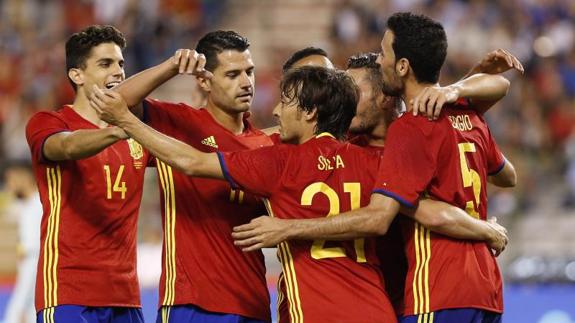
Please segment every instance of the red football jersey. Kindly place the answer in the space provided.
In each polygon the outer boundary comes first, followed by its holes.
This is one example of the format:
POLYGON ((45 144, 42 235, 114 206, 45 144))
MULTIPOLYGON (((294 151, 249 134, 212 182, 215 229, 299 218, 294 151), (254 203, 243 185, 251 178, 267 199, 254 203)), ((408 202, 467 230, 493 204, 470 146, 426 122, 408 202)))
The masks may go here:
MULTIPOLYGON (((265 264, 262 252, 245 253, 233 244, 231 233, 234 226, 247 223, 253 218, 267 213, 261 200, 241 190, 233 189, 224 181, 187 176, 158 161, 158 168, 162 197, 164 237, 163 252, 163 267, 160 286, 160 306, 192 304, 213 312, 236 314, 266 321, 270 321, 269 296, 265 275, 265 264)), ((155 129, 205 152, 246 150, 271 145, 272 141, 263 133, 255 128, 245 119, 245 131, 237 136, 222 126, 204 109, 195 109, 184 104, 177 104, 146 99, 144 106, 146 122, 155 129)))
MULTIPOLYGON (((446 202, 465 210, 472 216, 486 220, 486 179, 489 173, 497 172, 504 166, 504 159, 492 137, 483 117, 461 101, 454 105, 445 107, 438 121, 432 122, 421 116, 417 117, 407 113, 394 122, 389 129, 383 162, 374 192, 390 196, 406 206, 414 206, 422 194, 427 194, 432 198, 446 202)), ((502 312, 502 280, 496 261, 485 243, 453 239, 433 233, 413 221, 402 219, 406 251, 409 267, 406 282, 404 315, 420 314, 450 308, 475 308, 502 312)))
MULTIPOLYGON (((380 163, 380 157, 354 145, 339 142, 329 134, 323 134, 300 145, 279 145, 250 151, 219 153, 222 169, 231 185, 265 197, 270 215, 286 219, 295 218, 302 219, 329 216, 348 211, 368 204, 376 173, 364 171, 368 169, 377 169, 380 163)), ((279 322, 396 322, 396 317, 384 290, 384 285, 376 256, 374 238, 342 242, 318 240, 314 241, 287 241, 278 245, 278 257, 282 265, 282 274, 279 281, 278 298, 279 322)))
POLYGON ((80 116, 68 105, 58 111, 36 113, 29 121, 26 130, 27 139, 31 150, 33 166, 43 206, 43 214, 41 226, 41 250, 38 267, 36 287, 36 310, 67 304, 90 306, 109 306, 140 307, 140 297, 136 266, 137 219, 141 199, 144 173, 150 155, 133 139, 119 141, 93 156, 85 159, 53 162, 44 159, 42 151, 45 140, 54 133, 84 129, 98 129, 98 127, 80 116))
MULTIPOLYGON (((402 314, 404 305, 403 299, 404 295, 405 279, 407 272, 407 261, 404 250, 404 245, 400 222, 403 217, 398 217, 393 221, 385 235, 377 237, 376 248, 381 270, 384 278, 386 290, 390 300, 397 314, 402 314)), ((374 146, 369 144, 369 137, 362 135, 357 136, 351 136, 348 142, 363 148, 375 154, 383 155, 385 150, 383 146, 374 146)))

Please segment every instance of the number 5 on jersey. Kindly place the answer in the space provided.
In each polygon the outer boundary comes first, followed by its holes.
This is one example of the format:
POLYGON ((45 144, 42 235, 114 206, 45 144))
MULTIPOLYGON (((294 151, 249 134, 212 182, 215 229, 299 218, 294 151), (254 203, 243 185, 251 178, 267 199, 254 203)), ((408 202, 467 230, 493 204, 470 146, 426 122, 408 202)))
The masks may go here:
POLYGON ((104 170, 106 174, 107 193, 106 198, 108 199, 112 199, 113 193, 121 193, 121 199, 125 199, 127 189, 125 181, 121 181, 125 166, 123 165, 120 166, 115 178, 113 186, 112 185, 111 173, 109 165, 104 165, 104 170))

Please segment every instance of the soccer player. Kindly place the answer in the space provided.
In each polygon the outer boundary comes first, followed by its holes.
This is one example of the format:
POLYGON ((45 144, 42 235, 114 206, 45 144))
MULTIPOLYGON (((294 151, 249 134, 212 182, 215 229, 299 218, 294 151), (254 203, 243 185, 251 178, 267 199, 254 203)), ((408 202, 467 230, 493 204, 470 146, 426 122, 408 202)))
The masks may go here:
MULTIPOLYGON (((440 87, 436 85, 446 54, 447 43, 444 30, 440 24, 426 17, 407 13, 398 13, 390 17, 382 43, 382 50, 378 62, 381 66, 384 92, 388 95, 401 96, 409 111, 391 125, 386 138, 386 151, 378 180, 369 205, 341 216, 310 220, 282 220, 261 218, 254 221, 255 225, 244 226, 241 230, 247 230, 243 243, 247 250, 277 243, 288 239, 316 239, 355 238, 385 233, 401 205, 414 208, 423 194, 465 209, 473 217, 486 220, 486 180, 489 173, 501 185, 514 185, 515 177, 507 174, 513 170, 498 150, 480 112, 506 94, 509 84, 504 78, 497 76, 473 76, 452 86, 440 87), (429 122, 424 118, 416 116, 410 112, 428 111, 446 103, 447 106, 435 122, 429 122), (483 84, 480 91, 470 91, 470 85, 483 84)), ((407 237, 409 269, 407 279, 403 322, 431 321, 448 322, 499 322, 503 311, 501 276, 495 260, 483 243, 458 241, 434 234, 415 222, 411 222, 407 237)))
MULTIPOLYGON (((163 196, 162 200, 164 233, 162 274, 160 284, 160 307, 157 322, 201 322, 205 320, 221 322, 266 322, 271 320, 269 295, 266 282, 264 258, 262 252, 244 253, 234 246, 231 234, 233 227, 248 222, 253 218, 265 213, 265 208, 259 199, 222 181, 190 177, 159 160, 157 167, 163 196)), ((154 88, 181 72, 194 74, 202 90, 207 96, 206 108, 196 109, 186 105, 149 99, 143 102, 143 121, 158 131, 178 139, 203 152, 232 151, 251 149, 271 145, 272 140, 253 126, 244 114, 250 109, 255 89, 254 66, 247 39, 232 31, 215 31, 207 34, 199 40, 195 50, 178 50, 174 56, 162 63, 130 78, 114 89, 124 97, 130 106, 138 105, 154 88)))
POLYGON ((27 124, 26 135, 31 150, 33 166, 43 208, 41 227, 41 248, 36 281, 36 306, 38 322, 143 322, 140 306, 140 295, 136 269, 137 217, 142 194, 144 171, 150 155, 121 129, 108 126, 90 107, 88 99, 93 85, 110 89, 124 80, 124 61, 121 50, 125 47, 125 39, 118 30, 110 26, 91 26, 69 38, 66 44, 66 63, 69 79, 76 93, 73 104, 64 106, 55 112, 37 112, 27 124))
MULTIPOLYGON (((327 196, 316 206, 297 211, 296 217, 316 217, 325 214, 333 215, 339 212, 339 199, 350 198, 354 202, 344 202, 342 210, 366 204, 366 188, 371 186, 375 173, 363 171, 365 167, 377 167, 380 157, 356 146, 339 142, 335 138, 342 139, 354 114, 357 101, 353 83, 339 72, 317 67, 306 67, 290 72, 282 84, 283 99, 273 112, 280 118, 280 134, 282 141, 301 145, 281 145, 243 152, 210 154, 203 153, 186 144, 155 132, 129 113, 121 97, 116 92, 96 89, 94 107, 101 116, 113 124, 120 125, 159 158, 190 175, 227 179, 235 188, 236 179, 257 181, 239 185, 255 193, 268 197, 271 203, 271 210, 278 212, 274 205, 278 202, 281 216, 290 216, 285 208, 315 204, 312 197, 321 192, 327 196), (250 161, 234 160, 224 163, 224 157, 244 156, 250 161), (256 171, 236 170, 232 165, 253 169, 256 171), (318 156, 316 150, 325 146, 327 150, 318 156), (339 156, 328 147, 343 151, 339 156), (273 185, 273 192, 265 192, 269 187, 273 185), (352 195, 347 197, 341 195, 345 192, 352 195), (325 130, 332 134, 322 134, 325 130)), ((284 258, 286 283, 292 320, 298 320, 307 312, 311 322, 327 315, 326 303, 309 301, 325 293, 314 288, 316 282, 303 278, 302 287, 294 284, 293 270, 288 249, 279 252, 284 258), (297 291, 304 291, 307 296, 299 295, 297 291), (305 298, 307 305, 302 305, 305 298)), ((329 309, 329 313, 340 320, 350 321, 352 316, 369 318, 372 313, 366 307, 360 314, 357 307, 347 308, 349 296, 339 284, 332 288, 341 292, 327 293, 335 298, 330 301, 338 310, 329 309)), ((355 270, 363 270, 356 266, 356 261, 362 263, 374 258, 362 255, 371 253, 371 242, 361 240, 353 244, 356 255, 348 253, 354 260, 342 258, 341 263, 355 270)), ((456 227, 447 229, 459 232, 464 231, 482 230, 484 236, 492 236, 494 230, 483 221, 475 220, 464 214, 456 227)), ((324 242, 313 242, 302 248, 310 252, 310 245, 314 245, 313 257, 328 258, 335 254, 339 258, 344 257, 339 248, 324 250, 324 242)), ((381 299, 373 286, 366 286, 368 294, 373 292, 371 299, 378 299, 377 305, 369 301, 370 306, 388 306, 387 298, 381 299)), ((320 267, 327 266, 325 270, 332 273, 333 262, 322 262, 320 267)), ((366 271, 361 277, 372 277, 374 272, 366 271)), ((285 306, 279 306, 285 317, 285 306)), ((304 258, 294 256, 293 261, 304 258)), ((302 257, 310 255, 304 252, 302 257)))

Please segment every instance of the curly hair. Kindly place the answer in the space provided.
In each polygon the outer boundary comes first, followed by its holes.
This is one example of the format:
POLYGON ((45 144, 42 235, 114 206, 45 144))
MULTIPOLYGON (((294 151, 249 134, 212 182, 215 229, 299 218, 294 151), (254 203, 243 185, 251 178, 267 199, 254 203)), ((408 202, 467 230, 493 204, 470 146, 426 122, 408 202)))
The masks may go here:
MULTIPOLYGON (((92 48, 104 43, 114 43, 122 49, 124 49, 126 45, 126 40, 123 34, 119 30, 112 26, 108 25, 92 25, 81 31, 73 34, 67 41, 65 46, 66 56, 66 70, 68 71, 74 68, 84 68, 92 48)), ((75 91, 77 88, 76 84, 70 80, 69 80, 75 91)))
POLYGON ((248 49, 250 45, 248 39, 233 31, 225 31, 220 30, 208 33, 201 38, 198 42, 195 50, 199 53, 203 54, 206 58, 206 64, 205 66, 206 70, 213 72, 219 63, 217 57, 217 55, 225 50, 235 50, 242 52, 248 49))
POLYGON ((439 74, 447 53, 447 41, 446 34, 442 25, 428 17, 423 15, 418 15, 408 12, 394 13, 388 20, 387 25, 388 29, 392 31, 395 37, 392 45, 395 55, 396 61, 402 58, 407 58, 418 82, 427 83, 436 83, 439 78, 439 74))
POLYGON ((341 141, 344 137, 356 112, 356 108, 359 98, 359 90, 351 78, 344 72, 322 67, 310 66, 300 67, 289 71, 285 74, 280 84, 281 95, 283 100, 287 103, 297 103, 299 109, 309 112, 316 108, 317 114, 317 118, 316 133, 329 132, 341 141))

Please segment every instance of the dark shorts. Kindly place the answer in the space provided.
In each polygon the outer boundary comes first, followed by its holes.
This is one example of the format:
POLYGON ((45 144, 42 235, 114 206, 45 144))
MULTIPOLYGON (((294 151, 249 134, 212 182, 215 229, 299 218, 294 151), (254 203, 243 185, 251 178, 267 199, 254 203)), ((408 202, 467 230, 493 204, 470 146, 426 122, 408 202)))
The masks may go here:
POLYGON ((116 307, 92 307, 73 305, 60 305, 58 306, 44 309, 37 314, 37 323, 77 323, 79 322, 86 323, 144 323, 143 315, 140 308, 116 307))
POLYGON ((478 309, 462 308, 464 309, 452 309, 442 310, 424 314, 407 316, 399 318, 399 323, 502 323, 502 314, 478 309))
POLYGON ((233 323, 265 323, 265 321, 249 318, 235 314, 229 314, 213 312, 210 312, 193 305, 178 305, 176 306, 165 306, 159 309, 156 323, 233 323))

